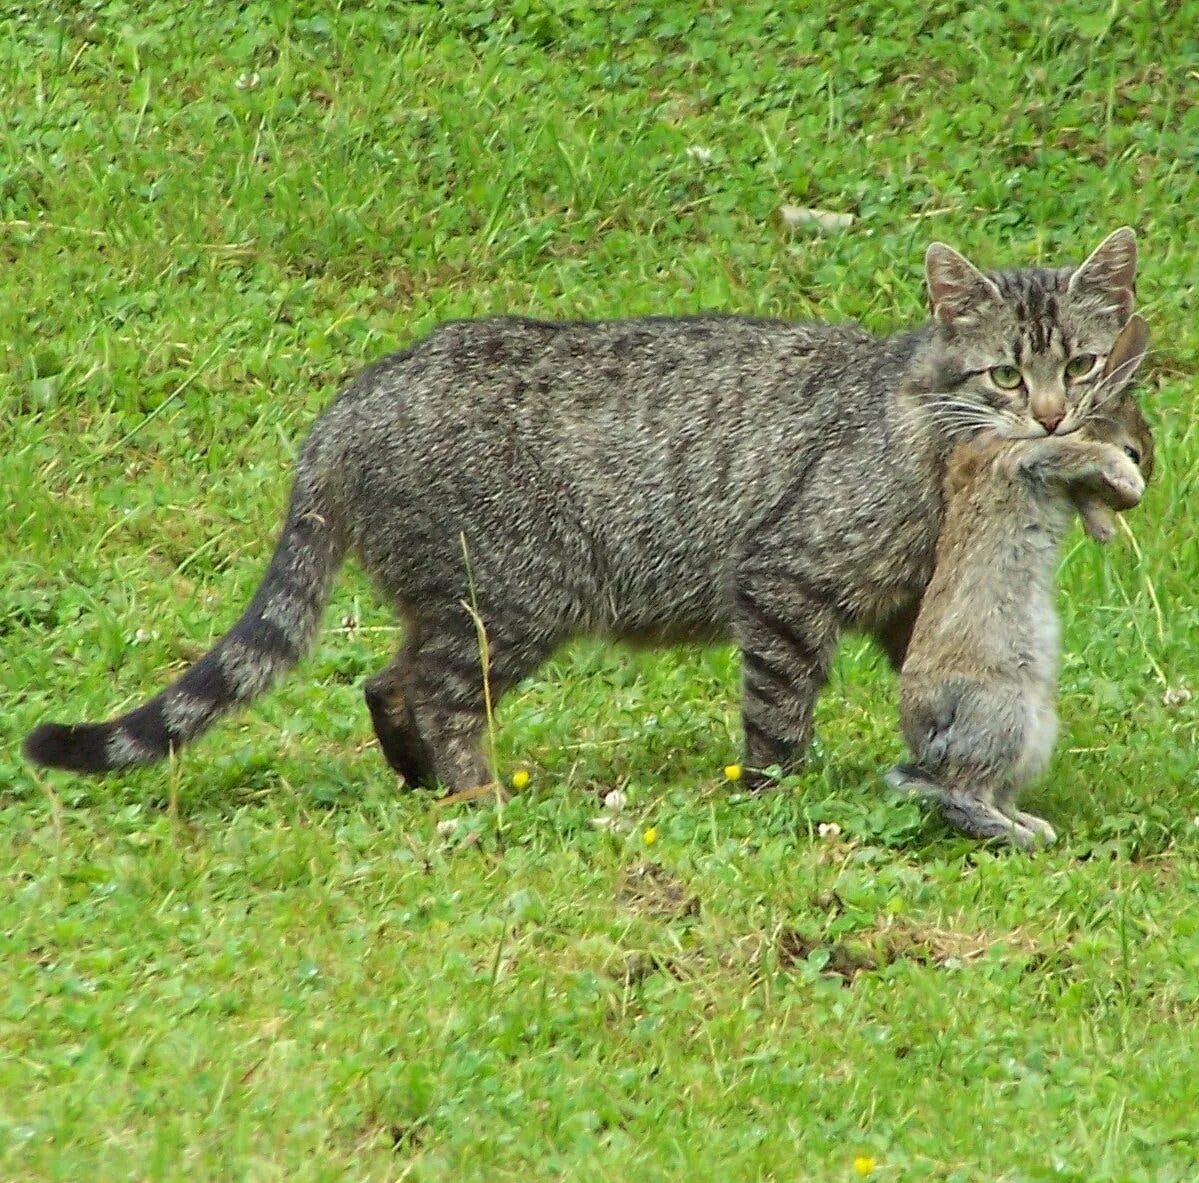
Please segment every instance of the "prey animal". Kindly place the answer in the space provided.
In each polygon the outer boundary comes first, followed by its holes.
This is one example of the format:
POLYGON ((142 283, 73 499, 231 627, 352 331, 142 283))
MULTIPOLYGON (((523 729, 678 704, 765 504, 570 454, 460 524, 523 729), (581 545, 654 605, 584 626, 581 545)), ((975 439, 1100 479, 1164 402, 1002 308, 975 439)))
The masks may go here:
POLYGON ((956 446, 949 459, 946 480, 947 509, 936 551, 936 565, 921 606, 901 674, 901 724, 913 759, 886 774, 892 787, 934 798, 948 823, 971 836, 1031 847, 1056 840, 1048 822, 1017 808, 1017 795, 1048 766, 1057 732, 1055 697, 1060 632, 1053 594, 1059 546, 1077 512, 1091 536, 1106 542, 1114 533, 1113 513, 1138 504, 1153 464, 1152 437, 1138 405, 1126 386, 1146 350, 1147 329, 1134 315, 1114 343, 1093 413, 1074 433, 1025 440, 985 431, 956 446))

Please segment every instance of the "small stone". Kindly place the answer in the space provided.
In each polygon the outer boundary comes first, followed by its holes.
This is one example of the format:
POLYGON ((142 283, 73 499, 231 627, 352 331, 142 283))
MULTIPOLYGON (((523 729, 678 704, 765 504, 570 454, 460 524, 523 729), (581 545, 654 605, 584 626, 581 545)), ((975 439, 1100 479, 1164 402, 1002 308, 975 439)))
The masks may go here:
POLYGON ((1184 682, 1175 687, 1168 687, 1162 695, 1163 705, 1168 709, 1174 709, 1185 704, 1191 700, 1193 694, 1184 682))
POLYGON ((626 803, 626 796, 621 790, 613 789, 606 793, 603 799, 603 807, 612 813, 620 813, 626 803))
POLYGON ((777 212, 785 229, 792 230, 810 226, 824 232, 842 230, 852 226, 856 219, 852 214, 807 207, 800 207, 792 205, 782 205, 777 212))

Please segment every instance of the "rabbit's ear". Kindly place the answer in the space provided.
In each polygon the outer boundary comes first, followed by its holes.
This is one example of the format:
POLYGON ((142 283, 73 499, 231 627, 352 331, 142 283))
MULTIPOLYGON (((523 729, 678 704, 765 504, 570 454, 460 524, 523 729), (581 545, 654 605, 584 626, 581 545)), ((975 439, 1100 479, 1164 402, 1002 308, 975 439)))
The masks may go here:
POLYGON ((1102 380, 1105 386, 1109 386, 1114 390, 1120 390, 1130 381, 1144 358, 1149 342, 1149 331, 1147 323, 1138 315, 1132 315, 1115 339, 1106 359, 1102 380))

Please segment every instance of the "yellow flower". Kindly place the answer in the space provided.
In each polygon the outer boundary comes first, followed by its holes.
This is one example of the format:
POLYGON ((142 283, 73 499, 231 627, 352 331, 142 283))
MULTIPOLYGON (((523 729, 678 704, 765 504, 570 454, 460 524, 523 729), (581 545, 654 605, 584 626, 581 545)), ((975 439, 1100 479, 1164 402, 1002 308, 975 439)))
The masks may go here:
POLYGON ((656 828, 651 826, 644 831, 643 836, 644 842, 648 845, 654 844, 658 838, 658 832, 656 828))
POLYGON ((853 1169, 855 1173, 861 1176, 865 1176, 873 1173, 877 1166, 877 1160, 872 1157, 866 1156, 857 1156, 853 1161, 853 1169))
POLYGON ((725 778, 729 781, 733 782, 740 781, 742 774, 742 768, 738 763, 726 765, 723 770, 725 778))
POLYGON ((530 781, 530 775, 528 771, 524 769, 520 769, 513 774, 511 783, 514 789, 518 791, 525 789, 528 785, 530 781))

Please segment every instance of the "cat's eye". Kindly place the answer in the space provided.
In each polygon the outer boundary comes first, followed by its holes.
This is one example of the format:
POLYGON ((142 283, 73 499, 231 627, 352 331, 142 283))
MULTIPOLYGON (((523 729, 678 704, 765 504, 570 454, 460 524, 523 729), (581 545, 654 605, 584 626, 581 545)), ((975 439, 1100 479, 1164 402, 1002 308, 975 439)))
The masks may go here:
POLYGON ((1139 465, 1141 458, 1141 453, 1135 446, 1127 445, 1123 449, 1126 456, 1127 456, 1135 463, 1139 465))
POLYGON ((1067 379, 1078 380, 1088 375, 1094 369, 1097 359, 1093 354, 1085 353, 1074 356, 1066 363, 1065 372, 1067 379))
POLYGON ((1022 379, 1021 371, 1017 367, 1009 365, 1000 365, 991 368, 989 372, 990 377, 994 384, 1001 389, 1008 390, 1014 389, 1021 385, 1022 379))

